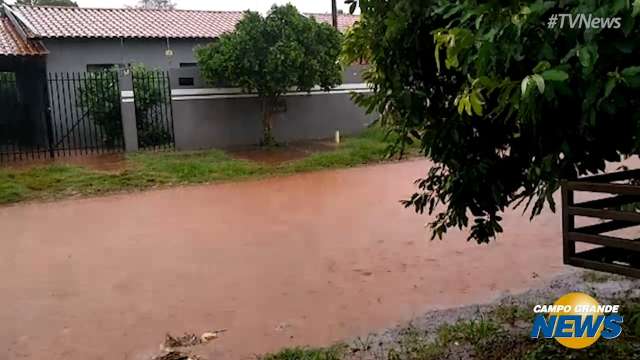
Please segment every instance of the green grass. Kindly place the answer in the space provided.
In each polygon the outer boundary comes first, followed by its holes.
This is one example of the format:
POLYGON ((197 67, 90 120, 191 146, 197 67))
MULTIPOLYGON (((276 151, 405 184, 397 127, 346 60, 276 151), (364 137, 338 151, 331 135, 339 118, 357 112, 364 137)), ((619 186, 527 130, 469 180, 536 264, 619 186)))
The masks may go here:
POLYGON ((335 345, 328 348, 304 348, 300 347, 284 349, 277 353, 269 354, 259 358, 259 360, 342 360, 346 353, 347 347, 343 345, 335 345))
POLYGON ((402 360, 406 359, 413 360, 430 360, 440 359, 443 355, 445 351, 445 347, 441 345, 440 340, 430 341, 428 333, 411 325, 402 330, 395 346, 387 351, 387 358, 390 360, 402 360))
POLYGON ((10 169, 0 169, 0 204, 14 203, 27 200, 48 199, 55 199, 81 195, 85 196, 123 191, 140 190, 163 186, 205 183, 220 181, 232 181, 290 174, 323 169, 331 169, 355 166, 384 160, 390 141, 385 139, 384 131, 375 127, 366 130, 362 135, 346 139, 339 147, 332 151, 316 153, 306 158, 275 166, 265 165, 245 160, 234 159, 224 152, 219 150, 196 152, 139 153, 128 155, 126 159, 126 169, 115 173, 93 170, 84 167, 72 165, 56 165, 40 166, 24 170, 10 169))
POLYGON ((588 270, 590 271, 585 271, 582 275, 583 281, 591 283, 604 283, 609 281, 613 281, 617 280, 624 279, 624 277, 618 275, 610 274, 602 272, 594 271, 588 270))
POLYGON ((521 306, 514 304, 503 304, 494 309, 489 315, 498 322, 504 324, 514 325, 517 321, 526 322, 532 322, 535 316, 535 315, 532 311, 533 305, 526 307, 521 306))

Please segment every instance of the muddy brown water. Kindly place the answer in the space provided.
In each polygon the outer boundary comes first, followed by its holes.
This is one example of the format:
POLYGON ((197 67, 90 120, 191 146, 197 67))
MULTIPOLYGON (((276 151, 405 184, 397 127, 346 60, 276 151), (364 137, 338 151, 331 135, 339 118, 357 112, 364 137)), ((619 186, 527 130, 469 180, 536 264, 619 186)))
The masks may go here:
POLYGON ((505 235, 491 245, 481 246, 466 242, 466 233, 452 231, 444 241, 430 241, 424 225, 429 219, 405 209, 397 202, 413 192, 413 180, 427 172, 428 163, 421 160, 350 169, 319 172, 247 182, 189 187, 50 203, 0 207, 0 359, 101 359, 151 359, 168 331, 175 335, 227 328, 226 334, 199 350, 210 359, 244 359, 285 346, 328 344, 402 322, 429 310, 489 301, 499 295, 535 287, 567 270, 561 263, 561 217, 546 212, 531 223, 517 211, 504 216, 505 235))

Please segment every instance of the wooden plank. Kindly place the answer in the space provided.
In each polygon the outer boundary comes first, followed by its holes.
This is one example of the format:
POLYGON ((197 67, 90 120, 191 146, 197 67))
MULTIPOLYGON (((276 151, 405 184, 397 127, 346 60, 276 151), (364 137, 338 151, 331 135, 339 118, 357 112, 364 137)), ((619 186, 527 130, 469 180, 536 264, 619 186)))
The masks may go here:
POLYGON ((600 271, 638 278, 640 278, 640 270, 632 267, 616 264, 603 263, 587 259, 580 258, 579 256, 568 258, 568 265, 600 271))
POLYGON ((638 252, 640 255, 640 242, 633 240, 626 239, 615 237, 603 235, 586 234, 582 233, 574 232, 569 232, 567 235, 571 241, 582 242, 616 248, 619 249, 624 249, 638 252))
POLYGON ((636 226, 639 224, 632 222, 621 221, 613 220, 615 221, 610 221, 596 224, 592 225, 575 228, 575 232, 578 232, 586 234, 598 234, 618 230, 623 229, 629 227, 636 226))
POLYGON ((629 204, 640 202, 640 196, 623 195, 621 196, 617 196, 600 199, 583 202, 574 204, 576 207, 595 208, 601 209, 603 208, 618 207, 629 204))
POLYGON ((588 208, 582 208, 573 206, 569 206, 567 209, 568 215, 573 215, 589 217, 595 218, 615 220, 638 223, 640 224, 640 213, 628 212, 613 210, 596 209, 588 208))
POLYGON ((640 186, 635 185, 621 184, 600 183, 588 182, 577 182, 567 182, 566 185, 568 189, 576 191, 581 191, 603 193, 615 194, 624 195, 633 195, 637 196, 640 195, 640 186))
MULTIPOLYGON (((604 261, 600 259, 608 258, 612 258, 618 261, 621 257, 619 250, 611 248, 603 247, 599 247, 580 252, 579 254, 581 258, 588 259, 596 261, 604 261)), ((578 252, 576 255, 577 256, 578 252)), ((606 261, 609 262, 611 261, 606 261)))
POLYGON ((591 176, 580 178, 574 181, 583 182, 581 181, 592 182, 611 182, 615 181, 626 180, 640 177, 640 169, 634 169, 630 170, 610 173, 591 176))
POLYGON ((562 224, 563 238, 563 262, 567 264, 568 259, 576 253, 575 242, 568 237, 568 233, 574 231, 575 227, 575 217, 569 214, 568 209, 574 205, 574 193, 566 187, 566 182, 564 182, 561 187, 562 201, 562 218, 563 226, 562 224))

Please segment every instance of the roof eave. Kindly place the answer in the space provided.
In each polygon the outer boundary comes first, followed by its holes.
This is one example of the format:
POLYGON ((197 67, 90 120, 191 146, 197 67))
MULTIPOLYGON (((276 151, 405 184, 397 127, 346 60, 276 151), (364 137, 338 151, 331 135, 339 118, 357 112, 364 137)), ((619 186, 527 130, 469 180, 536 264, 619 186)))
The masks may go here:
POLYGON ((20 34, 22 36, 26 39, 37 39, 41 38, 35 28, 23 15, 16 11, 10 6, 3 4, 4 12, 14 25, 14 26, 20 34), (24 31, 23 26, 26 27, 29 32, 34 35, 29 35, 24 31))
POLYGON ((57 36, 53 36, 39 37, 39 39, 44 40, 50 40, 73 39, 79 40, 90 39, 94 39, 98 40, 102 39, 106 40, 115 39, 136 39, 140 40, 149 39, 168 39, 172 40, 176 39, 193 40, 199 39, 212 40, 218 39, 220 35, 214 36, 133 36, 129 35, 99 36, 80 36, 61 35, 57 36))

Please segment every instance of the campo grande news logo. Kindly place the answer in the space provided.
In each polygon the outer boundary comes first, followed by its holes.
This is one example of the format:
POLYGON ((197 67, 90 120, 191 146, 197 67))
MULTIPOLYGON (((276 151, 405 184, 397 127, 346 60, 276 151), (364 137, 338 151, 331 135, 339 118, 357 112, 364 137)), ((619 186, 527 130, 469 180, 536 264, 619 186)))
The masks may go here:
POLYGON ((530 336, 534 338, 554 338, 565 347, 573 349, 582 349, 593 345, 600 337, 609 340, 619 337, 622 331, 623 317, 619 313, 620 305, 601 305, 592 297, 584 293, 574 292, 562 296, 552 305, 537 305, 532 309, 536 314, 530 336))

